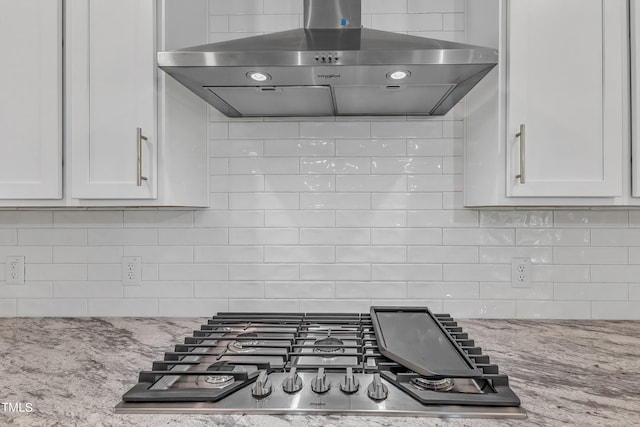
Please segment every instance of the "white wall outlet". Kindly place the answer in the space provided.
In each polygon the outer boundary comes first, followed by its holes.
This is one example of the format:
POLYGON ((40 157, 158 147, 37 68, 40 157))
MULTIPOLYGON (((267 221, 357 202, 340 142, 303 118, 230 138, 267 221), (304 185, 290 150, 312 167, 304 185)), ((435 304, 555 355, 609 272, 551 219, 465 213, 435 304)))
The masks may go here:
POLYGON ((512 258, 512 287, 517 288, 528 288, 532 286, 531 277, 531 260, 527 258, 512 258))
POLYGON ((122 257, 122 283, 125 285, 141 285, 141 257, 122 257))
POLYGON ((24 276, 24 256, 8 256, 6 259, 6 284, 24 284, 25 281, 24 276))

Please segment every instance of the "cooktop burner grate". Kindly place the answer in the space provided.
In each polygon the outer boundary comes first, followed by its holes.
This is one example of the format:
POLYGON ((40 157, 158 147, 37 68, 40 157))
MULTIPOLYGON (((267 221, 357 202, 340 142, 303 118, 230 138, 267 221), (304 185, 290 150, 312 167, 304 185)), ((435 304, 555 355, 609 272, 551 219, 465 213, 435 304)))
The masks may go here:
POLYGON ((525 417, 519 400, 509 387, 508 380, 450 316, 444 313, 432 316, 459 351, 466 355, 476 376, 464 378, 446 378, 421 375, 382 354, 371 314, 237 313, 219 313, 164 356, 164 360, 153 362, 152 370, 140 372, 138 384, 124 394, 123 401, 115 408, 118 413, 239 413, 282 414, 303 413, 425 415, 439 416, 504 417, 525 417))

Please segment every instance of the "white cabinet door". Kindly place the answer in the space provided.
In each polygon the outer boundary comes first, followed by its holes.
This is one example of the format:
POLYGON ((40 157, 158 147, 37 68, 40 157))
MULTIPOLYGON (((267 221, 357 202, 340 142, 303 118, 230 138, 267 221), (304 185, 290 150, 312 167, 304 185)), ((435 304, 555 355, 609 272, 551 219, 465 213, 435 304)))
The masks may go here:
POLYGON ((630 8, 631 40, 631 55, 630 59, 631 63, 631 89, 632 113, 631 117, 632 133, 632 197, 640 197, 640 99, 640 5, 637 0, 631 0, 630 8))
POLYGON ((0 179, 0 199, 60 199, 62 194, 62 0, 0 0, 0 38, 3 42, 0 72, 0 179))
POLYGON ((610 197, 622 195, 622 166, 625 90, 626 2, 622 0, 510 0, 508 4, 507 73, 507 124, 506 137, 507 159, 507 197, 610 197))
POLYGON ((68 3, 68 44, 69 60, 67 81, 70 98, 68 127, 71 131, 72 197, 79 199, 152 199, 157 197, 156 82, 155 55, 155 2, 151 0, 75 0, 68 3))

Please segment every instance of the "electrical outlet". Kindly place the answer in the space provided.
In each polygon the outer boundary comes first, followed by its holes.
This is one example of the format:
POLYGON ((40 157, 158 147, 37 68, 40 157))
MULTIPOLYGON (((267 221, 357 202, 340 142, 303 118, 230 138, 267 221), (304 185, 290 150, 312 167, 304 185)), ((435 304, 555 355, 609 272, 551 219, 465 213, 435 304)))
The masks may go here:
POLYGON ((122 283, 125 285, 141 285, 141 257, 122 257, 122 283))
POLYGON ((532 286, 531 277, 531 260, 527 258, 512 258, 512 287, 517 288, 527 288, 532 286))
POLYGON ((6 259, 6 284, 24 284, 24 256, 8 256, 6 259))

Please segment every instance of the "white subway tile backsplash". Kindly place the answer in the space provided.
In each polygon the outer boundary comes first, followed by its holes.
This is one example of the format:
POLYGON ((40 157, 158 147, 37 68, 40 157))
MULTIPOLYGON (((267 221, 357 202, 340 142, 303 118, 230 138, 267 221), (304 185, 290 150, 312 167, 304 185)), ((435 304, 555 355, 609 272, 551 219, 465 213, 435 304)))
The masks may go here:
POLYGON ((465 0, 408 0, 408 13, 425 13, 448 12, 465 12, 465 0))
POLYGON ((447 190, 458 191, 462 191, 463 185, 463 180, 461 175, 452 175, 412 175, 408 176, 408 190, 411 192, 442 192, 447 190))
POLYGON ((210 177, 210 191, 217 192, 259 192, 265 190, 265 177, 262 175, 218 175, 210 177))
POLYGON ((513 228, 544 228, 554 226, 553 217, 553 212, 549 211, 480 211, 480 227, 490 227, 494 228, 498 227, 513 228))
POLYGON ((87 264, 25 264, 25 281, 64 281, 87 280, 88 276, 87 269, 87 264))
POLYGON ((468 228, 461 228, 457 229, 442 229, 444 245, 459 246, 502 246, 514 244, 514 231, 507 229, 490 229, 468 228))
POLYGON ((591 237, 592 233, 587 229, 516 229, 516 246, 588 246, 591 241, 591 237))
POLYGON ((265 187, 266 191, 281 192, 322 192, 335 191, 335 177, 328 175, 270 175, 265 177, 265 187))
MULTIPOLYGON (((57 299, 21 299, 17 300, 17 306, 16 315, 20 317, 85 317, 90 314, 88 311, 86 299, 57 299)), ((106 314, 112 316, 115 314, 106 314)), ((140 313, 135 314, 140 316, 140 313)))
POLYGON ((340 139, 336 141, 336 156, 353 156, 357 157, 368 156, 405 156, 407 152, 407 144, 406 139, 368 139, 364 140, 354 139, 340 139))
POLYGON ((511 263, 512 258, 528 258, 535 264, 549 264, 553 262, 553 249, 550 247, 512 247, 479 247, 479 261, 482 263, 511 263))
POLYGON ((442 280, 443 276, 443 266, 435 264, 388 264, 378 263, 371 266, 372 274, 372 280, 379 281, 435 281, 442 280))
POLYGON ((336 261, 336 249, 332 246, 266 246, 264 249, 264 262, 269 263, 331 263, 336 261))
MULTIPOLYGON (((87 245, 87 229, 41 229, 19 228, 17 231, 17 243, 20 245, 35 246, 58 245, 60 246, 65 245, 87 245)), ((8 242, 2 244, 16 244, 8 242)), ((2 240, 2 236, 0 236, 0 241, 2 240)), ((113 233, 113 230, 108 231, 113 233)))
POLYGON ((368 281, 366 282, 336 282, 335 288, 336 292, 336 298, 347 299, 355 299, 367 296, 378 298, 407 298, 407 284, 402 282, 376 282, 368 281))
POLYGON ((397 229, 381 228, 371 229, 371 244, 376 245, 390 246, 399 245, 438 245, 443 243, 442 234, 442 229, 401 228, 397 229))
POLYGON ((413 210, 417 209, 430 210, 441 209, 443 205, 442 200, 442 195, 438 193, 372 193, 371 209, 376 210, 413 210))
MULTIPOLYGON (((228 230, 225 228, 195 228, 193 229, 162 229, 158 230, 158 235, 157 244, 164 245, 189 245, 198 246, 203 245, 228 244, 228 230)), ((223 227, 226 225, 222 224, 219 226, 223 227)))
POLYGON ((587 227, 592 228, 604 227, 609 228, 626 228, 629 224, 629 218, 630 212, 626 211, 587 210, 579 210, 575 211, 567 210, 559 210, 554 212, 554 220, 555 226, 565 228, 574 227, 583 228, 587 227))
POLYGON ((285 174, 297 174, 299 170, 299 161, 297 158, 283 157, 248 157, 246 158, 231 158, 229 161, 230 173, 234 175, 261 174, 259 175, 285 174))
POLYGON ((439 157, 414 157, 410 158, 404 157, 374 157, 372 161, 371 169, 373 174, 420 174, 435 175, 443 173, 443 159, 439 157))
POLYGON ((407 192, 407 177, 400 175, 336 175, 336 191, 345 192, 374 192, 378 191, 395 192, 407 192))
POLYGON ((627 284, 619 283, 556 283, 554 286, 554 300, 586 301, 627 301, 629 298, 629 288, 627 284))
POLYGON ((473 281, 486 282, 490 282, 511 281, 511 266, 499 264, 443 264, 444 281, 461 282, 469 282, 473 281))
POLYGON ((379 15, 377 14, 372 16, 372 28, 376 29, 396 32, 417 31, 434 31, 443 30, 443 15, 440 13, 434 13, 420 14, 416 13, 414 14, 389 14, 379 15))
POLYGON ((371 136, 374 138, 389 138, 393 139, 404 138, 443 138, 443 121, 407 121, 405 122, 371 122, 371 136))
POLYGON ((474 227, 478 225, 478 212, 470 210, 423 210, 419 211, 408 211, 408 225, 411 227, 425 227, 429 228, 438 227, 474 227))
POLYGON ((162 299, 158 301, 158 316, 163 317, 184 317, 184 313, 188 313, 189 317, 197 316, 202 317, 210 317, 212 313, 225 312, 229 311, 229 302, 225 299, 220 300, 216 299, 178 299, 164 300, 162 299))
POLYGON ((340 158, 328 158, 319 157, 315 158, 300 158, 300 173, 305 174, 369 174, 371 170, 371 158, 365 158, 350 157, 340 158))
POLYGON ((88 281, 102 280, 107 281, 114 281, 121 280, 122 276, 122 270, 121 263, 116 264, 87 264, 87 277, 88 281))
POLYGON ((554 285, 550 283, 535 283, 529 288, 515 288, 509 283, 480 283, 480 300, 554 300, 554 285))
POLYGON ((122 228, 124 225, 124 212, 120 211, 101 211, 90 210, 86 211, 53 211, 53 224, 55 228, 122 228))
POLYGON ((240 280, 245 281, 266 280, 270 281, 283 280, 300 280, 300 270, 302 267, 297 264, 229 264, 229 280, 240 280))
POLYGON ((229 157, 244 157, 263 156, 263 150, 264 140, 222 140, 216 139, 209 142, 209 155, 212 157, 228 158, 229 157))
POLYGON ((307 299, 330 298, 334 298, 335 292, 335 286, 334 282, 267 282, 265 285, 265 294, 266 298, 285 299, 289 298, 294 299, 303 298, 307 299))
POLYGON ((484 300, 445 300, 443 303, 443 311, 450 313, 456 313, 456 317, 461 318, 512 318, 516 317, 516 301, 494 300, 496 301, 484 300))
POLYGON ((413 282, 408 284, 408 297, 411 299, 440 299, 444 300, 449 299, 457 300, 472 299, 478 300, 479 296, 479 284, 476 282, 462 282, 458 283, 454 282, 413 282))
POLYGON ((18 243, 18 238, 17 229, 0 229, 0 245, 17 245, 18 243))
POLYGON ((349 210, 358 210, 369 209, 371 204, 371 195, 368 193, 300 193, 300 209, 325 209, 334 210, 338 209, 349 210))
POLYGON ((517 318, 530 319, 587 319, 591 318, 591 303, 587 301, 528 301, 518 300, 516 302, 517 318))
POLYGON ((299 125, 297 122, 285 123, 287 122, 269 122, 233 121, 228 124, 229 128, 229 138, 242 140, 249 139, 257 139, 261 140, 268 139, 299 138, 300 134, 299 125))
POLYGON ((225 264, 215 264, 165 264, 159 265, 159 280, 166 281, 173 281, 196 280, 204 281, 213 280, 227 280, 229 277, 229 266, 225 264))
POLYGON ((264 282, 260 281, 235 281, 231 282, 227 281, 203 281, 194 283, 194 296, 197 298, 211 298, 216 299, 239 298, 264 298, 264 282))
POLYGON ((406 227, 407 223, 407 217, 406 212, 395 210, 397 211, 387 211, 380 210, 376 211, 340 211, 336 212, 336 227, 370 227, 374 228, 381 227, 406 227))
POLYGON ((557 247, 553 249, 553 263, 558 264, 627 264, 629 261, 629 249, 622 247, 557 247))
POLYGON ((300 202, 300 197, 298 193, 287 193, 279 192, 273 193, 270 192, 266 193, 229 193, 229 209, 234 210, 269 210, 298 209, 300 202))
MULTIPOLYGON (((159 230, 152 228, 143 228, 137 229, 129 228, 127 229, 90 229, 85 232, 86 240, 85 244, 100 246, 133 246, 156 245, 158 241, 159 230)), ((81 240, 82 235, 77 235, 77 240, 81 240)), ((64 243, 53 243, 59 245, 64 243)), ((70 230, 73 231, 83 231, 81 230, 70 230)))
POLYGON ((265 227, 293 227, 297 228, 308 227, 334 227, 336 223, 334 211, 314 210, 299 210, 295 211, 292 210, 288 211, 265 211, 265 227))
POLYGON ((258 263, 264 261, 264 248, 261 246, 200 246, 194 247, 194 262, 199 263, 244 263, 249 262, 258 263))
POLYGON ((127 317, 133 316, 140 317, 153 317, 158 316, 158 300, 154 299, 88 299, 88 315, 104 317, 108 316, 127 317))
POLYGON ((592 319, 602 319, 613 320, 617 319, 640 320, 640 302, 620 302, 594 301, 592 304, 592 319))
POLYGON ((301 18, 297 15, 233 15, 229 17, 229 31, 233 33, 236 32, 246 33, 251 32, 275 32, 299 28, 301 24, 301 18))
POLYGON ((403 246, 337 246, 335 249, 335 257, 337 262, 342 263, 407 263, 407 249, 403 246))
POLYGON ((463 153, 464 143, 463 139, 441 139, 413 139, 408 141, 407 150, 407 154, 410 156, 461 156, 463 153))
POLYGON ((299 240, 299 233, 297 229, 289 228, 260 228, 256 229, 252 228, 234 228, 229 230, 229 245, 275 245, 298 244, 299 240))
POLYGON ((27 227, 31 228, 38 227, 42 227, 51 228, 53 224, 53 216, 51 211, 0 211, 0 227, 27 227))
POLYGON ((371 266, 368 264, 300 264, 300 280, 319 280, 324 281, 351 280, 358 281, 371 280, 371 266))
MULTIPOLYGON (((53 287, 52 283, 44 282, 30 282, 23 284, 16 285, 10 284, 4 285, 0 283, 0 295, 5 299, 28 299, 33 298, 37 299, 48 298, 53 298, 53 287)), ((2 317, 1 313, 0 317, 2 317)))
MULTIPOLYGON (((464 101, 443 117, 259 117, 230 119, 211 107, 208 114, 210 176, 210 208, 197 210, 135 209, 0 209, 0 316, 210 316, 219 311, 368 312, 370 305, 426 305, 436 312, 450 312, 454 317, 605 318, 637 319, 640 307, 640 210, 604 208, 474 210, 463 208, 463 165, 466 106, 464 101), (511 260, 515 257, 532 259, 532 288, 511 287, 511 260), (121 256, 141 256, 141 286, 121 285, 121 256), (24 255, 27 284, 5 285, 5 257, 24 255)), ((465 42, 466 0, 363 0, 364 26, 403 32, 413 35, 465 42)), ((303 0, 209 0, 208 42, 229 40, 302 26, 303 0)))
POLYGON ((299 243, 302 245, 331 245, 335 246, 344 245, 368 245, 371 241, 371 230, 367 228, 302 228, 300 231, 300 239, 299 243))
POLYGON ((319 121, 317 122, 304 122, 300 123, 300 137, 305 138, 366 138, 370 137, 371 131, 371 126, 370 122, 327 122, 319 121))
POLYGON ((109 281, 97 280, 92 282, 80 281, 58 281, 53 284, 53 296, 55 300, 60 299, 71 298, 114 299, 123 298, 124 294, 123 287, 121 281, 109 281))
POLYGON ((410 263, 445 264, 454 263, 452 264, 467 263, 478 263, 478 248, 473 246, 410 246, 408 249, 408 256, 407 261, 410 263))
POLYGON ((320 156, 326 157, 335 155, 336 148, 335 140, 325 138, 323 139, 295 140, 269 140, 264 143, 264 155, 267 156, 293 157, 320 156))

